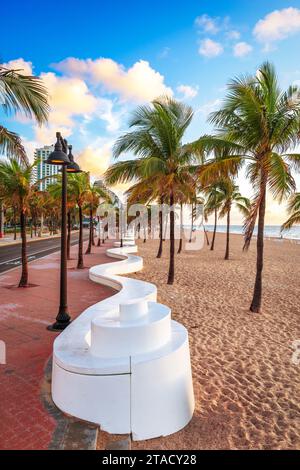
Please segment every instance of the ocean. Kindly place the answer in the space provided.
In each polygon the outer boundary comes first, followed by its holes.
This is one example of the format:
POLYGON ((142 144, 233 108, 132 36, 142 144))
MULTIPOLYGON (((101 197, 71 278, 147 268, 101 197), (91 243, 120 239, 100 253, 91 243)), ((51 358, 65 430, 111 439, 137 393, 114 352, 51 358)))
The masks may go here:
MULTIPOLYGON (((276 225, 265 225, 265 237, 281 238, 280 226, 276 225)), ((287 239, 300 239, 300 226, 295 226, 288 231, 284 231, 282 234, 282 238, 287 239)), ((239 234, 243 233, 243 225, 231 225, 230 229, 230 233, 239 234)), ((217 225, 217 232, 224 233, 226 232, 226 225, 217 225)), ((205 228, 209 231, 213 231, 213 225, 205 225, 205 228)), ((255 236, 257 233, 257 227, 255 227, 254 234, 255 236)))

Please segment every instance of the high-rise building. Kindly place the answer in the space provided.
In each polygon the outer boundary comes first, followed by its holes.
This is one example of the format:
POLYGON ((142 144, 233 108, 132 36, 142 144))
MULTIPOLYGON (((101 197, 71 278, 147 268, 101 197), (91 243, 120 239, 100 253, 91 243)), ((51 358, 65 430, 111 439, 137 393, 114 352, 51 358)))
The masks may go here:
POLYGON ((45 146, 41 148, 35 150, 34 161, 38 161, 37 165, 33 168, 33 184, 42 179, 44 180, 38 183, 39 190, 42 191, 46 190, 47 186, 51 183, 56 181, 55 177, 51 178, 51 176, 57 175, 60 167, 57 165, 50 165, 45 163, 50 153, 54 151, 54 146, 53 145, 49 146, 45 146))

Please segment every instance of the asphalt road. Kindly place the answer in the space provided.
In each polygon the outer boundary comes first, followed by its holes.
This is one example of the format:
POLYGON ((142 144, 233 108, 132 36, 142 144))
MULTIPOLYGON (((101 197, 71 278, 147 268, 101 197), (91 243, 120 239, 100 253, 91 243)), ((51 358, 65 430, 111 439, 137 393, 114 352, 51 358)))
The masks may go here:
MULTIPOLYGON (((38 241, 30 242, 30 238, 28 241, 27 251, 28 257, 28 261, 32 261, 36 259, 41 258, 50 254, 60 249, 60 237, 52 239, 42 239, 38 241)), ((0 273, 2 273, 20 265, 21 265, 21 243, 13 245, 0 246, 0 273)), ((71 238, 71 245, 74 245, 78 243, 78 231, 71 238)), ((84 240, 88 240, 88 231, 84 231, 84 240)))

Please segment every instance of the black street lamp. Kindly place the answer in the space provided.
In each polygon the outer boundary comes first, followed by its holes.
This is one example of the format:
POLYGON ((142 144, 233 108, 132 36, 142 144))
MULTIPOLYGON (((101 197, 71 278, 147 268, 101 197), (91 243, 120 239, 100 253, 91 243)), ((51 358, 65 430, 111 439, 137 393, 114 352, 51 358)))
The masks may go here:
POLYGON ((61 135, 58 131, 56 134, 57 140, 54 151, 49 156, 45 163, 53 165, 62 165, 62 189, 61 224, 61 254, 60 277, 60 304, 58 313, 54 324, 48 326, 47 328, 52 331, 59 331, 65 329, 70 324, 71 318, 68 311, 67 298, 67 172, 74 173, 81 172, 79 167, 75 162, 71 151, 73 146, 68 146, 66 140, 62 139, 61 135), (69 148, 69 153, 67 154, 69 148))

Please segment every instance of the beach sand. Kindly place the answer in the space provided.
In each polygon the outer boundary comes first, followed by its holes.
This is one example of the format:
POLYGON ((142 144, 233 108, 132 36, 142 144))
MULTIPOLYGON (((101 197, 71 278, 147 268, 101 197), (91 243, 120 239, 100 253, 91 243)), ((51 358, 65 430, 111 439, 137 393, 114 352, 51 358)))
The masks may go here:
POLYGON ((254 240, 248 253, 242 253, 242 236, 231 234, 231 260, 223 260, 225 248, 225 234, 217 234, 215 251, 211 252, 206 245, 201 251, 183 253, 176 256, 176 279, 173 286, 166 285, 169 242, 165 241, 162 260, 155 259, 158 241, 138 241, 139 252, 144 259, 144 270, 132 276, 155 283, 158 287, 158 301, 171 307, 173 318, 184 324, 189 332, 196 408, 192 421, 181 431, 173 435, 146 441, 132 443, 132 449, 293 449, 300 448, 300 366, 292 363, 293 341, 300 339, 300 246, 286 241, 265 241, 265 254, 263 310, 260 314, 249 313, 255 274, 256 249, 254 240))

